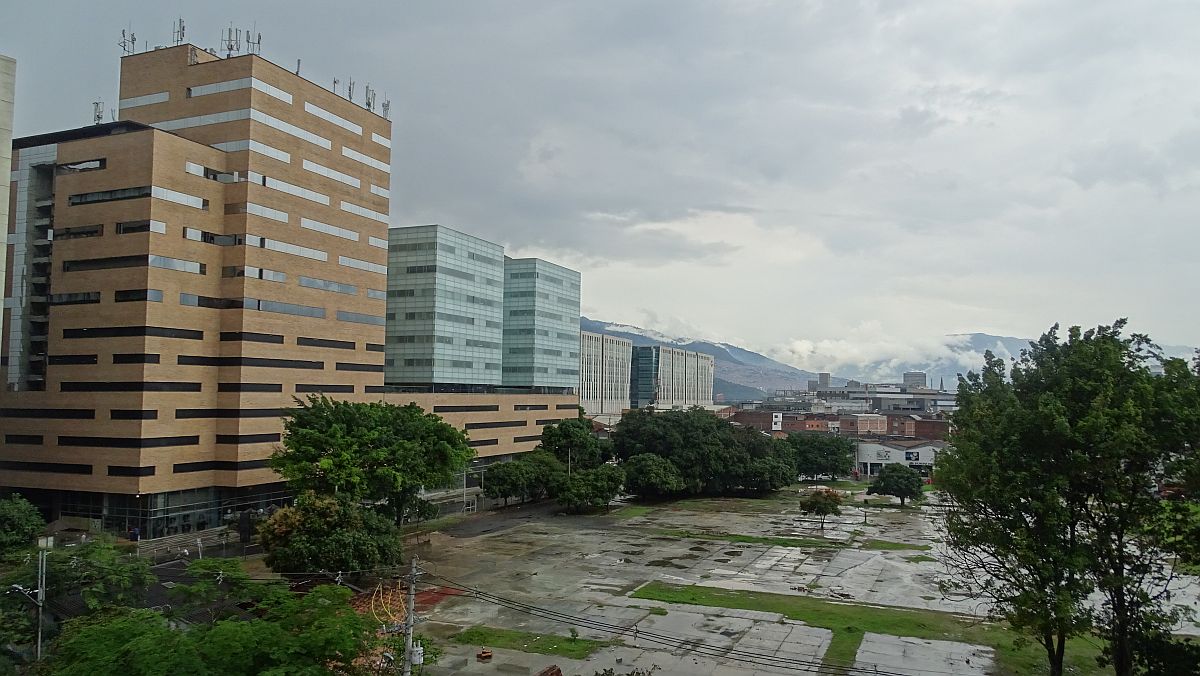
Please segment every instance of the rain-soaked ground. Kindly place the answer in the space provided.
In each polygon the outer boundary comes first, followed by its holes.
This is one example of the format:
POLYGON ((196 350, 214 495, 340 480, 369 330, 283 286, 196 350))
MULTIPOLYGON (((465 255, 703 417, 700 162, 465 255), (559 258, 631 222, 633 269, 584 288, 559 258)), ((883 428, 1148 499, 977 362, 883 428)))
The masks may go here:
MULTIPOLYGON (((584 661, 499 650, 490 663, 477 663, 469 646, 448 645, 439 669, 444 673, 532 673, 549 664, 558 664, 567 674, 590 674, 608 667, 658 666, 657 674, 801 673, 822 658, 831 632, 786 619, 776 613, 669 604, 629 598, 629 594, 649 581, 819 597, 837 601, 981 615, 988 609, 977 600, 945 597, 938 585, 949 573, 938 560, 942 547, 936 531, 936 511, 849 506, 823 524, 798 513, 793 496, 772 500, 702 500, 663 504, 645 514, 624 519, 612 516, 572 517, 558 515, 548 506, 513 508, 481 516, 432 535, 416 552, 432 575, 425 582, 473 588, 565 615, 590 618, 629 630, 620 636, 623 645, 603 649, 584 661), (705 539, 725 535, 822 539, 832 544, 795 547, 705 539), (702 643, 710 648, 700 651, 645 638, 644 632, 702 643), (869 549, 871 540, 879 540, 929 549, 869 549), (666 615, 650 612, 655 606, 670 610, 666 615)), ((857 666, 865 673, 986 673, 992 662, 989 647, 867 634, 859 648, 857 666)), ((569 625, 464 595, 448 596, 425 613, 421 632, 443 638, 467 626, 478 625, 564 635, 569 625)), ((577 626, 580 637, 612 640, 613 634, 577 626)), ((1196 605, 1194 592, 1182 601, 1196 605)))

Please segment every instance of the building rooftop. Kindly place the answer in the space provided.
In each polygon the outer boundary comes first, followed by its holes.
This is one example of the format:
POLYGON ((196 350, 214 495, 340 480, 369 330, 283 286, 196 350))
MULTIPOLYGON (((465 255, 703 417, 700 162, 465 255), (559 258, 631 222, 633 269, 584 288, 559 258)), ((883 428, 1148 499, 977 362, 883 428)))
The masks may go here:
POLYGON ((122 121, 97 124, 71 129, 17 138, 13 139, 12 145, 14 149, 19 149, 60 143, 91 138, 109 136, 138 131, 150 130, 154 128, 138 122, 124 120, 122 121))

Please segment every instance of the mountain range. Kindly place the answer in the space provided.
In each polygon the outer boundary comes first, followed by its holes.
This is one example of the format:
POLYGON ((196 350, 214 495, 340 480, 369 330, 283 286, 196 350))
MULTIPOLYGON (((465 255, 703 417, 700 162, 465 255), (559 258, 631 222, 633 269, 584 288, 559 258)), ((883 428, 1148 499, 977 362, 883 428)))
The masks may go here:
MULTIPOLYGON (((715 360, 714 398, 720 401, 741 401, 759 399, 777 390, 806 390, 808 380, 817 379, 817 373, 792 366, 757 352, 726 343, 669 335, 632 325, 607 322, 581 317, 581 330, 628 338, 636 345, 668 345, 712 355, 715 360)), ((1030 339, 977 333, 948 335, 932 353, 920 359, 883 359, 859 363, 845 363, 835 369, 831 382, 837 385, 852 379, 864 382, 899 382, 905 371, 924 371, 934 387, 942 384, 951 391, 956 388, 958 374, 977 369, 982 365, 984 352, 988 350, 1007 361, 1029 346, 1030 339)), ((1196 350, 1190 346, 1164 346, 1161 350, 1168 356, 1191 358, 1196 350)))

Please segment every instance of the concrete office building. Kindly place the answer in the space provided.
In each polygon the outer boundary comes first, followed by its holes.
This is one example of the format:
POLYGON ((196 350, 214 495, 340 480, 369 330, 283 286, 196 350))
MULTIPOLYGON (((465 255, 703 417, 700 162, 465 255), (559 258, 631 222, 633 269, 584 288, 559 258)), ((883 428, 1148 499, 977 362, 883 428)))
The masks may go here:
POLYGON ((903 373, 902 382, 904 388, 926 388, 928 385, 927 373, 914 371, 903 373))
POLYGON ((513 259, 505 257, 504 262, 504 299, 503 382, 504 386, 564 388, 577 389, 579 385, 580 329, 580 273, 536 258, 513 259))
POLYGON ((575 394, 498 398, 493 394, 390 393, 384 382, 390 122, 254 54, 222 59, 188 44, 126 56, 121 60, 120 121, 19 139, 14 144, 6 297, 0 323, 0 490, 18 490, 50 514, 93 519, 105 528, 139 527, 145 536, 171 535, 217 524, 223 512, 282 498, 284 488, 267 462, 283 431, 280 417, 298 396, 321 392, 340 398, 416 403, 466 430, 481 454, 532 450, 544 424, 575 414, 575 394))
POLYGON ((664 346, 639 346, 632 349, 630 392, 630 407, 635 408, 655 407, 661 409, 712 405, 714 359, 711 355, 664 346))
MULTIPOLYGON (((0 54, 0 168, 8 172, 12 165, 11 160, 13 119, 15 96, 16 60, 0 54)), ((3 296, 3 284, 5 279, 7 239, 10 190, 0 190, 0 296, 3 296)))
POLYGON ((631 360, 633 345, 631 340, 610 335, 587 332, 580 332, 579 364, 580 378, 579 390, 580 404, 586 415, 618 415, 630 407, 631 360))
POLYGON ((390 228, 389 233, 387 328, 385 380, 390 385, 438 384, 440 391, 470 390, 475 386, 500 386, 504 319, 504 247, 439 225, 390 228))

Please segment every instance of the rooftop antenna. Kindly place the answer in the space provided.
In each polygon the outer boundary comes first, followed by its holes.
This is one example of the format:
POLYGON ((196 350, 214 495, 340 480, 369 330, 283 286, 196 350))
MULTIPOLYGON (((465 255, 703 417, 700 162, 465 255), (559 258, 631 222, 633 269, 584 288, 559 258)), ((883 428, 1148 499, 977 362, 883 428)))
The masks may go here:
POLYGON ((261 54, 261 44, 262 40, 261 33, 256 31, 256 22, 255 22, 252 29, 247 29, 245 33, 246 36, 245 41, 248 54, 261 54))
POLYGON ((183 17, 179 17, 173 24, 173 30, 172 41, 173 45, 179 45, 183 43, 185 39, 185 25, 183 17))
POLYGON ((333 93, 338 94, 338 88, 340 83, 339 79, 335 77, 334 79, 333 77, 333 85, 332 89, 333 93))
POLYGON ((364 100, 364 107, 369 111, 373 112, 375 104, 375 92, 368 83, 365 87, 364 100))
POLYGON ((391 102, 385 95, 385 99, 381 105, 381 114, 385 119, 389 119, 389 117, 391 102))
POLYGON ((115 122, 117 121, 115 109, 109 107, 109 111, 110 121, 115 122))
POLYGON ((100 125, 103 121, 105 107, 103 100, 97 100, 92 102, 93 108, 93 124, 100 125))
POLYGON ((231 21, 230 27, 226 29, 224 38, 222 40, 222 47, 227 53, 226 59, 234 53, 240 53, 241 49, 241 44, 242 30, 239 28, 234 28, 231 21))
POLYGON ((348 98, 352 103, 354 99, 354 93, 355 83, 353 78, 349 78, 348 83, 348 98))
POLYGON ((132 55, 136 50, 136 37, 135 35, 130 28, 121 30, 121 39, 117 44, 122 49, 123 55, 132 55))
POLYGON ((297 61, 296 67, 295 74, 299 76, 301 71, 301 59, 298 58, 297 61))

